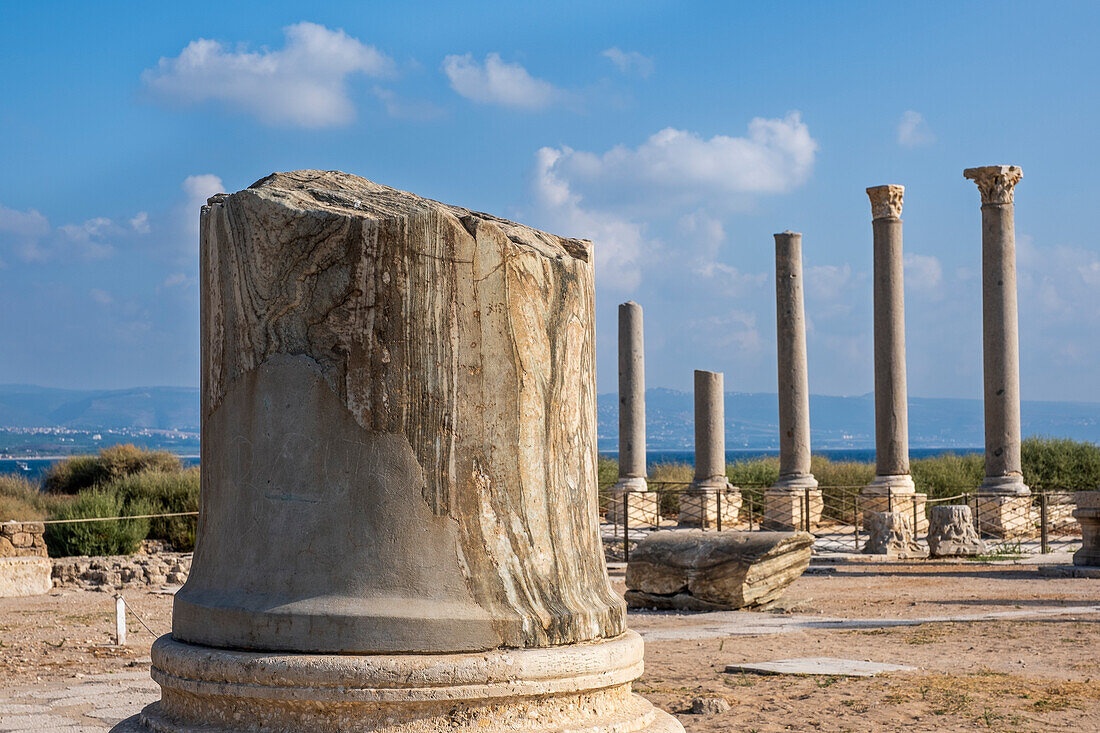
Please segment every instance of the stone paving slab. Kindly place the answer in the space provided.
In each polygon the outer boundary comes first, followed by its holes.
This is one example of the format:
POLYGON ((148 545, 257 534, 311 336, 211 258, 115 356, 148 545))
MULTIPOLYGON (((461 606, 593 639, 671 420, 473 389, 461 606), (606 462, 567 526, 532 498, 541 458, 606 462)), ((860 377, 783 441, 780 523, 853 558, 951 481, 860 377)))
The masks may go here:
POLYGON ((116 673, 93 675, 83 678, 30 685, 21 688, 0 690, 0 733, 102 733, 120 721, 137 713, 146 705, 159 698, 159 688, 150 678, 148 669, 116 673))
POLYGON ((822 657, 775 660, 768 662, 734 665, 727 665, 725 672, 747 672, 761 674, 807 675, 870 677, 883 673, 901 671, 916 671, 914 667, 865 661, 822 657))
POLYGON ((690 614, 670 612, 633 612, 632 616, 663 615, 676 618, 675 628, 644 629, 632 626, 647 642, 682 640, 695 640, 744 635, 766 635, 821 630, 875 629, 914 626, 931 623, 949 623, 1039 619, 1055 616, 1100 616, 1100 605, 1088 606, 1064 606, 1038 607, 1025 610, 910 618, 865 618, 855 619, 802 615, 777 615, 764 612, 733 611, 690 614))
POLYGON ((1070 564, 1060 564, 1058 565, 1046 565, 1038 567, 1038 573, 1043 576, 1050 577, 1058 577, 1091 578, 1093 579, 1100 578, 1100 567, 1078 566, 1070 564))

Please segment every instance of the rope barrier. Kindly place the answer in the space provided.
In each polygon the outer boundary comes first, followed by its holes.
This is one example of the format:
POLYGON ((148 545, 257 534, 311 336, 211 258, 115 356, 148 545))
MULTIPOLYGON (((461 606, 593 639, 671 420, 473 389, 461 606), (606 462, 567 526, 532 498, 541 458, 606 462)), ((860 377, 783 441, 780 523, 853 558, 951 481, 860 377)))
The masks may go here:
POLYGON ((155 637, 158 637, 164 635, 153 631, 140 615, 132 608, 121 594, 119 594, 115 597, 121 599, 126 608, 130 611, 144 628, 155 637))
MULTIPOLYGON (((144 519, 189 516, 196 516, 200 513, 196 511, 194 512, 187 512, 156 514, 133 515, 113 517, 101 517, 66 519, 44 520, 20 520, 25 523, 38 523, 46 525, 53 524, 98 522, 123 520, 128 519, 144 519)), ((9 520, 12 521, 21 521, 19 520, 9 520)))

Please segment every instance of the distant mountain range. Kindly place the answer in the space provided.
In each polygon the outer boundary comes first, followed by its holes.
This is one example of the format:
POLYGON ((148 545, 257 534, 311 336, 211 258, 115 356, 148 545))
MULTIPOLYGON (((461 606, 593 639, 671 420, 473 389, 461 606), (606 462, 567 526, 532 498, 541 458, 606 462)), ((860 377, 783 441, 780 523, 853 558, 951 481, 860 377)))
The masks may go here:
MULTIPOLYGON (((974 399, 909 398, 910 443, 912 448, 979 447, 984 445, 982 401, 974 399)), ((810 395, 811 442, 816 449, 874 448, 874 402, 872 394, 855 397, 810 395)), ((778 399, 775 393, 726 393, 725 414, 727 449, 778 450, 778 399)), ((1025 402, 1021 405, 1023 436, 1039 435, 1100 442, 1100 403, 1078 402, 1025 402)), ((659 388, 646 391, 647 445, 648 450, 692 449, 694 440, 692 393, 659 388)), ((618 401, 616 393, 598 395, 598 440, 600 450, 615 450, 618 443, 618 401)))
MULTIPOLYGON (((0 427, 64 427, 76 429, 114 429, 197 430, 199 425, 199 391, 195 388, 149 387, 120 390, 66 390, 25 385, 0 385, 0 427)), ((984 444, 981 400, 912 398, 909 409, 911 447, 979 447, 984 444)), ((874 448, 874 396, 842 397, 813 395, 810 400, 812 441, 816 448, 874 448)), ((778 420, 777 395, 764 393, 726 393, 725 402, 727 449, 774 449, 778 447, 778 420)), ((1022 406, 1023 435, 1044 435, 1100 442, 1100 403, 1076 402, 1024 402, 1022 406)), ((693 442, 693 396, 688 392, 660 388, 647 391, 648 449, 655 450, 691 449, 693 442)), ((614 450, 617 446, 618 414, 617 394, 611 393, 598 396, 598 438, 600 450, 614 450)))
POLYGON ((63 427, 75 429, 143 429, 197 431, 199 426, 199 392, 197 388, 146 387, 118 390, 68 390, 27 385, 10 385, 0 385, 0 427, 63 427))

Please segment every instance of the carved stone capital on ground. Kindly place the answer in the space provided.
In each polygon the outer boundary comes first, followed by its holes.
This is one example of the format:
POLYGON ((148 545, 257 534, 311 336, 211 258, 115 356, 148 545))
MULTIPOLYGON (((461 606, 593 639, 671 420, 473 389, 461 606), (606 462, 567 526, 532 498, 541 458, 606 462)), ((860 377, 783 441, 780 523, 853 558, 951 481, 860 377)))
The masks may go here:
POLYGON ((996 165, 965 169, 964 177, 974 181, 979 188, 982 204, 1012 204, 1014 199, 1014 187, 1023 178, 1022 170, 1019 166, 1005 165, 996 165))
POLYGON ((900 218, 903 204, 904 186, 891 184, 866 188, 871 203, 873 219, 900 218))

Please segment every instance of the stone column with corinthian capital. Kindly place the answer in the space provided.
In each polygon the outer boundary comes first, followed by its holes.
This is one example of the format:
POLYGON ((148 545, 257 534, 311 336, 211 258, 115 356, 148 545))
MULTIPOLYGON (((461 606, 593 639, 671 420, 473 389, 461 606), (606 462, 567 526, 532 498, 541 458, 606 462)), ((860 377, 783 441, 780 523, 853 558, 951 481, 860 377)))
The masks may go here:
POLYGON ((963 176, 976 182, 981 196, 983 279, 983 356, 986 476, 979 492, 979 523, 983 530, 1006 535, 1023 533, 1028 522, 1027 511, 1031 499, 1019 500, 1030 495, 1022 473, 1018 325, 1014 219, 1014 187, 1023 177, 1019 166, 997 165, 966 169, 963 176))

